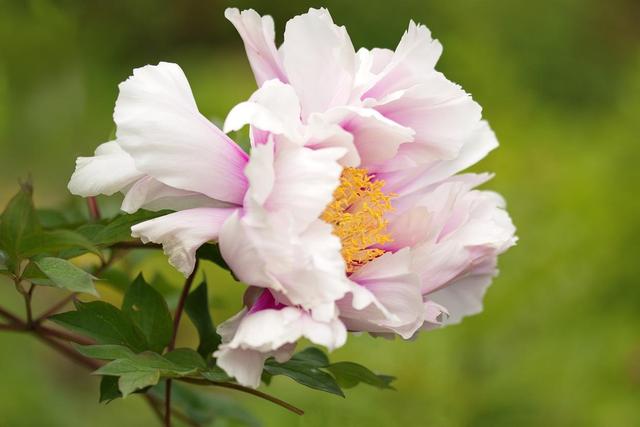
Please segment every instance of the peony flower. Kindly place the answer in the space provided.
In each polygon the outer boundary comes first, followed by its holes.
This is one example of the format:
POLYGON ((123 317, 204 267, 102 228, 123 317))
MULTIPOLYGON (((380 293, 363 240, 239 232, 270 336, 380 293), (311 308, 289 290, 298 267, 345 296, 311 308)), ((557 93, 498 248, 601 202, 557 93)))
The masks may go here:
POLYGON ((124 192, 123 210, 170 209, 176 212, 133 226, 132 234, 145 242, 161 243, 170 263, 187 276, 194 270, 196 248, 208 241, 218 241, 222 255, 236 277, 249 286, 243 311, 219 326, 222 342, 215 354, 219 366, 245 386, 258 387, 265 359, 287 360, 301 337, 331 350, 345 344, 347 330, 410 339, 420 330, 434 328, 480 311, 484 293, 496 273, 497 256, 515 243, 515 230, 498 194, 474 189, 491 177, 487 174, 458 174, 497 147, 497 140, 471 97, 433 68, 442 50, 425 27, 411 23, 395 51, 380 49, 355 51, 344 28, 336 26, 326 10, 314 10, 288 21, 283 46, 275 48, 273 21, 252 11, 225 11, 243 39, 259 88, 248 100, 231 109, 222 132, 199 113, 184 74, 176 64, 140 67, 121 87, 114 114, 117 127, 116 140, 101 145, 92 158, 79 158, 68 188, 81 196, 124 192), (246 154, 224 133, 250 124, 251 150, 246 154))

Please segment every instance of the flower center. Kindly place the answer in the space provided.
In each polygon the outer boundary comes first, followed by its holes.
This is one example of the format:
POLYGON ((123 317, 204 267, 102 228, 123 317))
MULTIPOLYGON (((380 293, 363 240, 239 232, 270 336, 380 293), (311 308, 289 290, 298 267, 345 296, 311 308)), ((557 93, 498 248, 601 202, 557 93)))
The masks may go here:
POLYGON ((384 218, 385 214, 393 209, 390 202, 394 195, 385 193, 381 190, 385 183, 381 180, 374 181, 366 169, 348 167, 343 170, 340 180, 340 185, 334 192, 332 201, 321 215, 321 219, 333 226, 334 234, 340 238, 342 243, 342 255, 346 263, 346 272, 351 273, 368 262, 384 254, 385 250, 371 246, 387 243, 393 240, 387 232, 388 221, 384 218))

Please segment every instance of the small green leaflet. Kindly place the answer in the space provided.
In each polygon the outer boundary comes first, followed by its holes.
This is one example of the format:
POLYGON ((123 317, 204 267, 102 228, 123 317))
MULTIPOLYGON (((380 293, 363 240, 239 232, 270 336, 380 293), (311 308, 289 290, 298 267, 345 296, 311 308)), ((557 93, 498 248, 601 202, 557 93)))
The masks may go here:
POLYGON ((141 330, 145 337, 149 346, 148 350, 160 352, 168 345, 173 333, 173 324, 171 314, 167 304, 163 296, 147 283, 140 274, 129 287, 124 297, 122 308, 122 312, 130 318, 137 327, 141 330))
POLYGON ((50 281, 49 283, 42 281, 38 281, 34 280, 33 282, 42 285, 50 285, 74 292, 87 293, 98 297, 98 294, 94 286, 93 280, 93 276, 64 259, 51 257, 38 258, 33 262, 40 272, 44 274, 50 281))
POLYGON ((338 362, 330 365, 327 368, 334 376, 341 387, 346 388, 350 388, 354 387, 360 383, 364 383, 382 389, 394 389, 390 384, 395 378, 395 377, 384 375, 377 375, 367 368, 356 363, 350 362, 338 362))
POLYGON ((132 321, 128 316, 112 305, 102 301, 94 301, 89 303, 76 302, 76 310, 52 316, 51 320, 62 326, 92 338, 99 344, 114 344, 126 346, 135 352, 143 351, 148 349, 148 344, 143 333, 132 321))
POLYGON ((297 353, 288 361, 284 363, 277 363, 273 358, 266 361, 263 374, 263 379, 266 383, 270 382, 272 376, 279 375, 285 375, 303 385, 316 389, 344 397, 341 387, 350 388, 363 383, 382 389, 394 389, 390 384, 396 378, 385 375, 377 375, 364 366, 351 362, 344 362, 330 363, 326 355, 320 349, 309 347, 297 353))
POLYGON ((50 231, 39 231, 25 236, 22 240, 20 246, 19 253, 20 257, 29 258, 42 254, 48 254, 57 255, 66 250, 70 258, 85 252, 90 252, 96 255, 102 259, 103 255, 100 251, 91 241, 81 234, 70 230, 54 230, 50 231))
POLYGON ((40 230, 32 199, 33 189, 30 182, 21 183, 21 190, 10 200, 0 218, 0 248, 5 251, 11 264, 15 263, 24 236, 34 233, 40 230))

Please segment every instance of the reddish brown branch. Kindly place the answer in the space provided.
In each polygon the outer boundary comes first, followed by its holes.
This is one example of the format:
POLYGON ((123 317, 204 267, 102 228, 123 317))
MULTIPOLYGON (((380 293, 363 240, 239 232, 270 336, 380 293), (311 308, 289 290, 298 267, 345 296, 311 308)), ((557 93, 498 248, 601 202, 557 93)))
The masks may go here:
POLYGON ((194 384, 212 386, 237 390, 262 398, 278 405, 298 415, 303 415, 305 411, 292 405, 275 397, 260 391, 243 386, 238 384, 226 382, 213 382, 201 379, 185 378, 178 378, 182 381, 194 384))
MULTIPOLYGON (((182 290, 174 316, 172 337, 167 347, 167 351, 172 351, 175 347, 179 326, 184 308, 185 303, 198 270, 200 260, 196 259, 193 271, 186 280, 182 290)), ((167 379, 165 389, 165 427, 171 427, 171 405, 172 383, 172 379, 167 379)))

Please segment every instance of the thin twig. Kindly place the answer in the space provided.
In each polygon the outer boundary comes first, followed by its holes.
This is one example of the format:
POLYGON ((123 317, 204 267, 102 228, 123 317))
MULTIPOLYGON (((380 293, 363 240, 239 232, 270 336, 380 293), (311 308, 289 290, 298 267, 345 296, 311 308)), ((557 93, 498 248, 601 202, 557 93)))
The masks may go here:
POLYGON ((23 326, 15 324, 0 324, 0 330, 3 331, 9 331, 22 332, 26 329, 23 326))
POLYGON ((260 391, 243 386, 238 384, 226 382, 214 382, 202 379, 188 378, 178 378, 178 380, 189 383, 201 385, 205 385, 238 390, 261 398, 267 400, 280 406, 298 415, 303 415, 305 411, 292 405, 275 397, 260 391))
POLYGON ((55 314, 76 298, 76 294, 72 293, 61 300, 57 303, 52 306, 37 318, 34 322, 35 324, 39 324, 51 316, 55 314))
POLYGON ((33 323, 32 305, 31 305, 34 289, 35 291, 35 284, 31 283, 28 290, 24 295, 26 311, 27 324, 30 328, 33 323))
POLYGON ((51 336, 63 340, 73 342, 77 344, 84 345, 91 345, 95 344, 95 341, 89 338, 84 337, 70 333, 65 331, 53 329, 45 326, 38 325, 34 327, 35 329, 42 332, 45 335, 51 336))
POLYGON ((0 309, 0 316, 3 317, 13 323, 22 323, 22 320, 21 320, 15 315, 5 309, 4 310, 1 306, 0 309))
POLYGON ((77 352, 71 347, 56 340, 56 339, 43 335, 37 333, 37 330, 34 330, 34 334, 43 342, 48 345, 55 350, 78 363, 87 368, 94 371, 101 367, 103 365, 96 360, 87 358, 83 356, 77 352))
MULTIPOLYGON (((58 331, 50 328, 39 326, 31 328, 23 321, 5 309, 0 306, 0 316, 10 321, 10 324, 0 324, 0 331, 31 332, 34 336, 60 354, 76 362, 89 370, 94 371, 102 366, 102 363, 96 360, 88 358, 82 355, 69 346, 59 341, 51 335, 52 330, 57 335, 61 335, 58 331)), ((159 414, 160 420, 162 421, 162 413, 158 407, 163 403, 151 395, 145 394, 145 399, 155 412, 159 414)), ((199 425, 187 415, 178 410, 174 409, 173 412, 177 418, 194 427, 199 427, 199 425)))
MULTIPOLYGON (((174 350, 178 332, 179 326, 184 308, 185 303, 196 275, 199 267, 199 262, 197 258, 192 272, 186 280, 182 290, 174 316, 172 337, 167 347, 167 351, 171 351, 174 350)), ((166 380, 165 395, 165 427, 171 427, 171 404, 172 382, 171 378, 166 380)))

